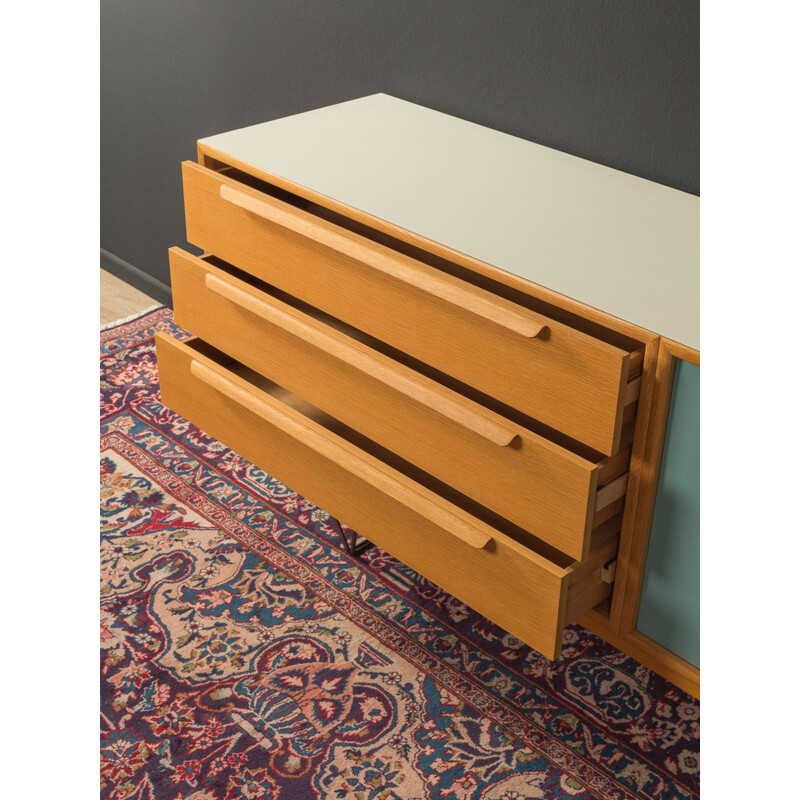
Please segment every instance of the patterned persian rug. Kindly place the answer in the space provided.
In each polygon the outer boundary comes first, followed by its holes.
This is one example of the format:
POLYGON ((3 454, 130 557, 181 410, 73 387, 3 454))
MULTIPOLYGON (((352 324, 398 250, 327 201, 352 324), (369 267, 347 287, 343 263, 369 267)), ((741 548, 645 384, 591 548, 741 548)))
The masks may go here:
POLYGON ((552 663, 377 548, 355 561, 343 551, 327 514, 161 405, 153 340, 155 328, 186 336, 173 324, 170 310, 161 308, 102 333, 101 576, 101 792, 102 798, 209 800, 273 798, 515 800, 526 798, 688 798, 698 796, 699 705, 693 699, 576 624, 567 628, 562 659, 552 663))

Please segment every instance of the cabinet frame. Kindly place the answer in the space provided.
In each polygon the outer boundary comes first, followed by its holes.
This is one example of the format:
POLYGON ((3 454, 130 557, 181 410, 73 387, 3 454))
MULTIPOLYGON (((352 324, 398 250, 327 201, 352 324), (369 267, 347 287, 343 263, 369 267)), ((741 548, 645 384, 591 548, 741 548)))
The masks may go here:
POLYGON ((626 652, 698 699, 700 695, 700 669, 637 630, 637 623, 655 506, 672 395, 673 381, 677 360, 683 360, 700 368, 700 352, 679 343, 662 338, 646 349, 639 415, 631 465, 632 479, 636 465, 635 479, 637 483, 633 495, 636 499, 634 507, 626 509, 626 520, 621 535, 615 584, 609 616, 592 609, 578 621, 613 645, 626 652))
POLYGON ((675 365, 678 358, 700 367, 700 355, 698 351, 539 285, 504 271, 323 195, 282 177, 256 168, 198 141, 197 163, 216 172, 232 167, 357 222, 465 268, 478 275, 543 301, 574 315, 641 342, 644 346, 640 389, 615 579, 610 604, 601 605, 579 618, 578 622, 617 648, 627 653, 693 696, 699 699, 699 669, 636 630, 637 620, 669 411, 675 365))

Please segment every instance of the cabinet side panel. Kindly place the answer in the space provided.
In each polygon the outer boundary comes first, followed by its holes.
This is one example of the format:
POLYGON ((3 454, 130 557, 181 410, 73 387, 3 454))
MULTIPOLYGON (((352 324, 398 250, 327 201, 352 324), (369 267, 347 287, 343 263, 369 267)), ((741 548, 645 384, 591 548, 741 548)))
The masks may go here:
POLYGON ((671 403, 637 625, 639 631, 694 665, 699 666, 700 538, 700 379, 699 368, 680 359, 676 365, 671 403))

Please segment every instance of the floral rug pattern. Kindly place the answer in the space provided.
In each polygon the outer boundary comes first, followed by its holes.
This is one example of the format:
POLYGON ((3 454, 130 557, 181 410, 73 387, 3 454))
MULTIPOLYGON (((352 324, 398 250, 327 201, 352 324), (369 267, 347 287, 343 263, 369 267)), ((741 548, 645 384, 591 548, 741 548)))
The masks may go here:
POLYGON ((567 627, 562 658, 552 663, 376 547, 354 560, 343 551, 328 515, 160 404, 153 335, 157 328, 185 337, 163 307, 101 334, 101 796, 110 800, 212 800, 272 798, 519 800, 526 798, 693 798, 699 791, 699 703, 578 625, 567 627))

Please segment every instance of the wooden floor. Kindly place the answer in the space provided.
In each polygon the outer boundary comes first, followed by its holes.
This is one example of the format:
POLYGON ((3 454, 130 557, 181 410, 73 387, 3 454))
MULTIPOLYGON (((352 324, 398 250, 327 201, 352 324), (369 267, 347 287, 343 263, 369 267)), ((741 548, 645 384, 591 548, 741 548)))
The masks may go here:
POLYGON ((100 280, 100 322, 101 326, 139 313, 159 302, 136 289, 105 270, 101 269, 100 280))

